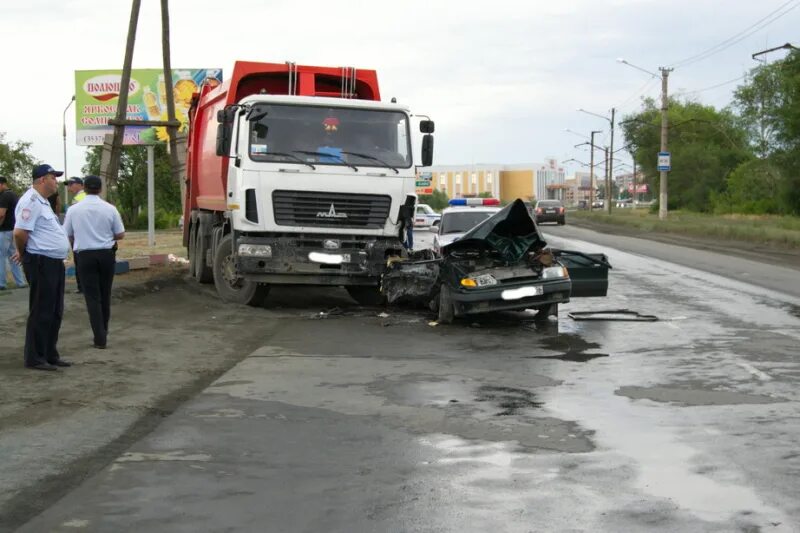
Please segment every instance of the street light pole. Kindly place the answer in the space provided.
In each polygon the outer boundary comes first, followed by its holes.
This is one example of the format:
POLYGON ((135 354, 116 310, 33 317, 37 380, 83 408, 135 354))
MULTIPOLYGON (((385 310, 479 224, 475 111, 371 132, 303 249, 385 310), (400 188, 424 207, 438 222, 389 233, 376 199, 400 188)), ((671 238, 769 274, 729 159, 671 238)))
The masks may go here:
POLYGON ((590 139, 590 165, 589 169, 590 173, 590 211, 593 211, 594 197, 595 188, 594 173, 594 149, 595 151, 594 139, 595 135, 602 132, 602 130, 595 130, 591 132, 590 139))
POLYGON ((62 117, 62 127, 63 149, 63 159, 64 175, 67 180, 69 177, 67 170, 67 143, 66 120, 66 113, 71 105, 75 100, 75 95, 72 95, 71 99, 65 108, 62 117))

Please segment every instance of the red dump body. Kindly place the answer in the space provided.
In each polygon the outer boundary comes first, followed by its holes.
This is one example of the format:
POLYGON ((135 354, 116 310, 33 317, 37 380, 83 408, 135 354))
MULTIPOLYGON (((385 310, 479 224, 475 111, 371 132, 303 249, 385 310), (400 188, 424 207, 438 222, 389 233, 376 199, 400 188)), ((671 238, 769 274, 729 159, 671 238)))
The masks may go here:
POLYGON ((189 221, 192 210, 224 211, 226 207, 225 193, 226 189, 229 158, 216 156, 217 111, 240 101, 245 97, 256 94, 338 97, 379 101, 380 97, 376 71, 337 67, 324 67, 238 61, 234 65, 232 76, 220 85, 203 84, 189 114, 190 123, 187 158, 187 200, 185 204, 184 220, 189 221))

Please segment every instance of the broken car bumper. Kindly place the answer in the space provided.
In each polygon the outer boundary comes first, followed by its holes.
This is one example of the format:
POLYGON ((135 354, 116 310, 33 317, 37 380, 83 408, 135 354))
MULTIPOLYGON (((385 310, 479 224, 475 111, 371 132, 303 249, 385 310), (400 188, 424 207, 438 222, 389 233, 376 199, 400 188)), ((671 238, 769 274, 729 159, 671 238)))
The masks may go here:
POLYGON ((460 288, 452 290, 451 296, 454 304, 455 315, 459 316, 506 310, 520 310, 538 307, 554 303, 565 303, 569 301, 571 283, 569 278, 565 279, 531 283, 507 283, 494 286, 469 289, 460 288))

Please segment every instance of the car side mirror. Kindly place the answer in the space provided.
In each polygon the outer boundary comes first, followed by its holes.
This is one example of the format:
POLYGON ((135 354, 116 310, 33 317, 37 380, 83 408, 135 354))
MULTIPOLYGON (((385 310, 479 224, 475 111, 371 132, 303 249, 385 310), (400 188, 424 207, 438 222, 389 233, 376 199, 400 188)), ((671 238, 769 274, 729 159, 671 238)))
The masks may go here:
POLYGON ((423 136, 422 147, 422 152, 421 156, 422 162, 421 167, 432 166, 433 160, 434 138, 431 134, 427 134, 423 136))
POLYGON ((422 120, 419 125, 421 134, 422 133, 430 134, 434 133, 435 127, 434 121, 430 120, 422 120))

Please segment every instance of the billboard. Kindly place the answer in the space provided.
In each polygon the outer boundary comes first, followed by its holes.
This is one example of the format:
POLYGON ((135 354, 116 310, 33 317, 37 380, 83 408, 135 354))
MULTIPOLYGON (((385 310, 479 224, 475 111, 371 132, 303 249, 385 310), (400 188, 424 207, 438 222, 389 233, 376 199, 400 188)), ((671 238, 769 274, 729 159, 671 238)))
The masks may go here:
MULTIPOLYGON (((85 70, 75 72, 76 144, 84 146, 102 145, 106 134, 114 133, 108 121, 116 117, 121 81, 121 70, 85 70)), ((167 92, 162 69, 132 69, 129 87, 127 115, 128 120, 167 120, 167 92)), ((180 131, 185 131, 188 126, 188 111, 192 96, 203 82, 218 84, 222 82, 222 69, 172 69, 172 76, 176 118, 181 122, 180 131)), ((153 144, 168 141, 166 127, 125 127, 124 144, 131 145, 153 144)))

